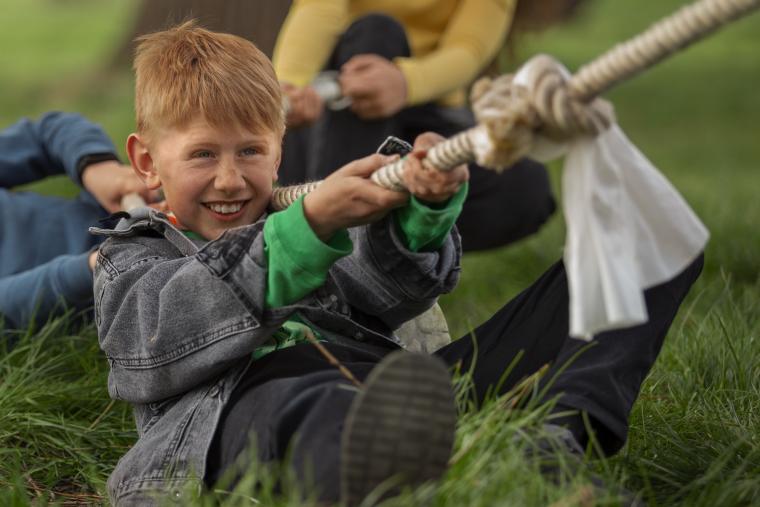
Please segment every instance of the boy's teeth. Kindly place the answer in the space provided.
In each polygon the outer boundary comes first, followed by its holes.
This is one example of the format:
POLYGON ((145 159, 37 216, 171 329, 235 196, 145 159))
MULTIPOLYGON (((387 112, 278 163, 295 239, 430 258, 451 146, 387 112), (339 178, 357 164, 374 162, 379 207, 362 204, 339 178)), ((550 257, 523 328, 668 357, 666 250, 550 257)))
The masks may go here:
POLYGON ((243 203, 234 203, 232 204, 208 204, 207 206, 212 210, 218 213, 225 214, 235 213, 241 209, 243 203))

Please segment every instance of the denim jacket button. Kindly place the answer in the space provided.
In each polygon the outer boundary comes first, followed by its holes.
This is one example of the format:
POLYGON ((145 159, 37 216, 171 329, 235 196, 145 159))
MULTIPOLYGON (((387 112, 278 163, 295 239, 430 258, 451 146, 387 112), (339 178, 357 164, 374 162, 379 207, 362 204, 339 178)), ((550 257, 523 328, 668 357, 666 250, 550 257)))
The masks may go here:
POLYGON ((358 341, 364 341, 365 338, 363 333, 359 331, 354 334, 354 338, 358 341))
POLYGON ((215 385, 208 391, 209 396, 214 397, 215 397, 219 394, 220 390, 220 388, 216 385, 215 385))

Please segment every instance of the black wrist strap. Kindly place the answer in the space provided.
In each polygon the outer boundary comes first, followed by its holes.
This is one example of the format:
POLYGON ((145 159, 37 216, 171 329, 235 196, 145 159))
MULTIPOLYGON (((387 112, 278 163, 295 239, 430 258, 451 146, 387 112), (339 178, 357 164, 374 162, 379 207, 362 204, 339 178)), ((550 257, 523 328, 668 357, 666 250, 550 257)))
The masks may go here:
POLYGON ((90 165, 107 161, 115 161, 119 162, 119 158, 113 153, 106 152, 102 153, 96 153, 83 156, 77 162, 76 170, 80 183, 84 169, 90 165))

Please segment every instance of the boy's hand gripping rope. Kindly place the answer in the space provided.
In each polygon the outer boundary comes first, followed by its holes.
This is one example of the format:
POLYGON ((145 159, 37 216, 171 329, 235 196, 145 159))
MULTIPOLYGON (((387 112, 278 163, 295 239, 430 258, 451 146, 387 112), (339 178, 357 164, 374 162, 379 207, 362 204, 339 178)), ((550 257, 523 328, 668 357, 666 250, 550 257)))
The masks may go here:
MULTIPOLYGON (((596 97, 616 84, 640 73, 673 53, 710 34, 725 24, 741 17, 760 7, 760 0, 701 0, 679 10, 634 38, 613 48, 583 67, 568 79, 552 57, 541 55, 531 60, 532 69, 527 88, 512 84, 512 75, 504 75, 492 81, 486 78, 475 83, 472 92, 473 109, 480 124, 438 144, 428 151, 423 164, 438 170, 450 170, 461 164, 475 161, 480 165, 501 171, 529 153, 535 134, 561 139, 585 135, 594 136, 607 129, 614 121, 613 109, 609 103, 596 97)), ((300 197, 315 189, 320 181, 278 188, 273 191, 271 204, 274 210, 283 210, 300 197)), ((402 178, 405 163, 399 160, 381 168, 372 175, 372 180, 383 187, 396 190, 404 190, 402 178)))

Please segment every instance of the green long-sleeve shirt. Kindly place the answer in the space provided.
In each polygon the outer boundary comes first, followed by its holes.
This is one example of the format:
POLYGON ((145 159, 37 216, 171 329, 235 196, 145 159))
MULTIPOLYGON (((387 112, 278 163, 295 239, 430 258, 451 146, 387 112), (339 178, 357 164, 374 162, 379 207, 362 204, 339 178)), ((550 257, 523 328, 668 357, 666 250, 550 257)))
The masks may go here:
MULTIPOLYGON (((330 267, 340 258, 351 253, 353 246, 346 229, 339 231, 326 243, 321 241, 312 230, 303 214, 303 197, 285 210, 271 215, 265 223, 264 234, 268 268, 266 303, 270 308, 293 303, 324 283, 330 267)), ((404 242, 411 251, 432 251, 441 247, 460 213, 467 191, 467 183, 446 203, 440 206, 427 205, 412 196, 408 205, 392 212, 404 242)), ((319 341, 326 340, 303 322, 297 313, 276 331, 268 342, 254 351, 253 358, 258 359, 274 351, 290 347, 308 341, 307 332, 311 331, 319 341)))
MULTIPOLYGON (((266 304, 270 309, 293 303, 324 284, 330 267, 339 259, 352 253, 353 245, 346 230, 340 230, 326 243, 319 239, 308 224, 303 211, 303 197, 285 210, 268 216, 264 227, 265 253, 267 257, 268 271, 266 294, 266 304)), ((453 197, 441 205, 426 204, 411 196, 408 205, 391 212, 406 247, 413 252, 436 250, 441 247, 462 210, 468 187, 466 182, 453 197)), ((258 359, 274 351, 290 347, 308 341, 306 334, 310 330, 320 342, 325 339, 302 321, 299 315, 295 314, 274 333, 269 341, 253 352, 254 359, 258 359)), ((192 238, 200 238, 189 230, 185 234, 192 238)))
MULTIPOLYGON (((353 246, 346 230, 340 230, 326 243, 319 239, 308 224, 303 211, 303 197, 285 210, 271 215, 266 222, 264 228, 265 252, 267 256, 268 270, 266 301, 267 307, 274 308, 293 303, 324 284, 330 267, 340 258, 351 253, 353 246)), ((444 205, 432 207, 411 196, 409 204, 392 212, 395 222, 408 249, 414 252, 436 250, 441 247, 461 212, 467 189, 466 183, 444 205)))

